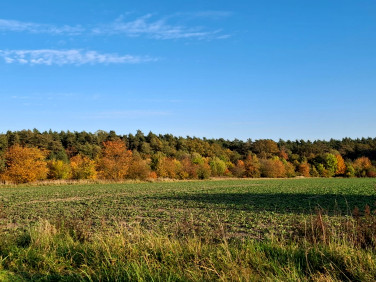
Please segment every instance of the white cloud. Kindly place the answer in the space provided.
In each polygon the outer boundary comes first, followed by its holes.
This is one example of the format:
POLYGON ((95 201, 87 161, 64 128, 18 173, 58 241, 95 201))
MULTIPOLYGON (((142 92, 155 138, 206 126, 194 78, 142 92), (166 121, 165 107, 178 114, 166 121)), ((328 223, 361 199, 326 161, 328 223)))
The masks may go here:
POLYGON ((198 27, 192 28, 179 25, 167 24, 167 18, 153 20, 151 15, 149 14, 131 21, 124 21, 124 17, 120 17, 111 24, 103 25, 92 29, 93 34, 122 34, 131 37, 145 36, 150 38, 159 39, 177 39, 186 38, 209 39, 213 39, 221 35, 220 30, 208 31, 198 27))
POLYGON ((74 49, 70 50, 39 49, 41 50, 0 50, 0 55, 8 64, 13 63, 33 65, 66 65, 70 64, 72 65, 95 64, 133 64, 151 61, 155 61, 158 59, 138 56, 99 53, 95 51, 87 51, 74 49))
POLYGON ((68 25, 58 26, 47 24, 41 24, 28 22, 24 22, 13 20, 0 19, 0 31, 24 32, 37 33, 46 33, 58 35, 60 34, 77 35, 82 34, 86 29, 80 26, 70 26, 68 25))
POLYGON ((181 39, 185 38, 208 39, 220 39, 226 37, 227 35, 222 34, 220 30, 207 30, 201 27, 192 27, 171 23, 172 19, 181 18, 196 18, 200 17, 217 19, 230 16, 232 13, 221 11, 203 11, 194 13, 179 13, 167 16, 159 19, 154 17, 150 14, 131 20, 125 21, 123 16, 110 23, 99 25, 92 27, 88 26, 84 27, 79 25, 73 26, 68 25, 58 26, 50 24, 42 24, 30 22, 25 22, 14 20, 0 19, 0 32, 18 32, 43 33, 57 35, 80 35, 84 34, 103 35, 108 35, 121 34, 130 37, 138 37, 143 36, 155 39, 181 39))

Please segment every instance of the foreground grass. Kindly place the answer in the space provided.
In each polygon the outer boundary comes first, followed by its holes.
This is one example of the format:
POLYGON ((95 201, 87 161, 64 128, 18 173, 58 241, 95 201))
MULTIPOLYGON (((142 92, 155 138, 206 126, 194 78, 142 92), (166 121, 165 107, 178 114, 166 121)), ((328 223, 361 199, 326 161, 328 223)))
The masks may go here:
POLYGON ((77 230, 64 227, 57 228, 46 221, 42 221, 31 229, 23 233, 3 235, 0 245, 0 279, 12 281, 34 280, 53 281, 59 280, 72 281, 86 280, 91 281, 180 281, 225 280, 229 281, 300 280, 337 281, 335 280, 373 281, 376 276, 376 253, 369 249, 357 248, 348 242, 339 242, 334 239, 325 243, 312 244, 305 240, 292 242, 267 240, 263 241, 218 238, 190 236, 170 236, 142 230, 138 227, 119 226, 110 233, 98 233, 84 240, 75 234, 77 230))

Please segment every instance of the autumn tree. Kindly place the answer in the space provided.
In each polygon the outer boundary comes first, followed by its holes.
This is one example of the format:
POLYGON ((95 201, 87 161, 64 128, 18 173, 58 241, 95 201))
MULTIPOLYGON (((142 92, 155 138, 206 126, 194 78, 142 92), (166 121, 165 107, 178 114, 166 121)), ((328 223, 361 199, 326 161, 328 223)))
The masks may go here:
POLYGON ((167 178, 168 176, 168 172, 166 168, 166 156, 162 152, 158 152, 152 156, 151 162, 151 166, 152 170, 156 173, 158 177, 167 178))
POLYGON ((344 160, 340 154, 338 154, 336 155, 337 163, 337 168, 335 174, 336 175, 345 175, 346 171, 346 165, 344 160))
POLYGON ((299 165, 298 170, 299 174, 302 176, 306 177, 310 177, 310 166, 307 162, 303 162, 299 165))
POLYGON ((254 152, 261 158, 266 158, 271 157, 279 153, 280 152, 278 146, 278 145, 275 141, 268 139, 260 139, 262 140, 257 140, 253 143, 252 147, 253 151, 254 152))
POLYGON ((283 159, 281 160, 285 168, 285 176, 288 177, 295 177, 296 175, 295 170, 295 166, 291 163, 286 160, 287 159, 283 159))
POLYGON ((245 176, 245 166, 244 161, 240 160, 238 160, 235 165, 233 165, 230 169, 231 172, 233 176, 241 178, 245 176))
POLYGON ((70 166, 68 163, 64 162, 61 160, 51 160, 50 162, 49 160, 47 164, 48 168, 48 178, 51 179, 68 179, 70 175, 70 166))
POLYGON ((261 173, 260 172, 260 163, 258 157, 255 155, 253 155, 249 154, 246 158, 244 162, 245 176, 248 177, 255 178, 260 177, 261 173))
POLYGON ((353 163, 353 168, 354 166, 356 176, 361 177, 366 177, 367 175, 367 171, 372 168, 372 164, 368 157, 361 157, 359 158, 357 158, 353 163))
POLYGON ((260 166, 261 174, 262 176, 272 178, 278 178, 285 177, 286 175, 286 169, 282 161, 277 158, 275 159, 265 159, 261 160, 261 168, 260 166))
POLYGON ((97 162, 98 176, 103 179, 119 180, 123 179, 127 176, 128 170, 132 160, 132 152, 126 149, 125 143, 119 140, 113 141, 107 141, 103 143, 103 148, 100 157, 97 162))
POLYGON ((208 179, 211 175, 211 170, 210 165, 206 162, 203 163, 198 165, 197 172, 198 179, 208 179))
POLYGON ((94 160, 92 160, 85 156, 79 154, 71 158, 70 161, 71 173, 72 179, 95 179, 97 175, 97 172, 95 168, 96 164, 94 160))
POLYGON ((45 179, 47 176, 47 164, 45 160, 46 156, 46 152, 39 150, 41 149, 35 148, 23 147, 19 145, 14 145, 8 149, 5 155, 5 171, 3 175, 3 178, 8 181, 15 183, 25 183, 45 179))
POLYGON ((139 154, 133 153, 132 158, 132 160, 128 170, 127 178, 132 179, 146 180, 149 177, 151 170, 147 160, 143 160, 140 156, 139 154))
POLYGON ((192 160, 188 157, 186 157, 182 159, 181 158, 180 162, 182 166, 182 170, 180 171, 179 176, 182 179, 189 179, 187 178, 193 179, 197 179, 198 177, 198 165, 192 162, 192 160))

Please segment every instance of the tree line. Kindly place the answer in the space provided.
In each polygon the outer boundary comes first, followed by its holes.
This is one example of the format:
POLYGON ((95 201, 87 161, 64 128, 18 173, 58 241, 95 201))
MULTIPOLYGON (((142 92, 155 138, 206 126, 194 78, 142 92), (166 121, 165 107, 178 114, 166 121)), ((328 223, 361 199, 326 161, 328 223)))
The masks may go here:
POLYGON ((307 177, 376 177, 376 138, 349 139, 323 141, 321 140, 311 141, 299 140, 291 141, 263 139, 252 141, 198 138, 194 137, 177 137, 170 134, 158 135, 150 132, 146 135, 139 130, 136 134, 119 135, 114 132, 98 131, 94 133, 85 132, 55 131, 41 132, 35 130, 9 131, 0 135, 0 178, 1 182, 22 183, 47 179, 107 179, 112 180, 161 178, 184 179, 205 179, 211 177, 269 177, 273 178, 302 176, 307 177))

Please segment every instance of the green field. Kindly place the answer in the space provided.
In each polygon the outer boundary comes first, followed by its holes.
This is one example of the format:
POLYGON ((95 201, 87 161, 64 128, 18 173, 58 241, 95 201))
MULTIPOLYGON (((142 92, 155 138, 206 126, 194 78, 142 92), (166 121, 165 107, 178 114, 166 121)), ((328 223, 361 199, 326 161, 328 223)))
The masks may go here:
POLYGON ((366 204, 373 207, 376 200, 375 193, 376 179, 271 179, 269 180, 240 180, 140 183, 128 184, 106 184, 51 186, 6 188, 0 189, 0 208, 2 213, 1 226, 15 227, 26 226, 41 219, 45 219, 54 221, 63 217, 69 219, 86 217, 94 225, 98 227, 105 222, 112 225, 120 222, 133 223, 137 222, 150 228, 169 228, 184 220, 193 220, 194 224, 203 228, 209 227, 218 223, 225 224, 230 231, 241 234, 245 236, 265 234, 273 230, 280 231, 279 225, 305 215, 315 213, 315 208, 320 207, 332 215, 350 215, 356 205, 363 210, 366 204))
POLYGON ((373 242, 361 245, 355 240, 341 241, 349 230, 342 229, 342 224, 356 221, 351 215, 358 206, 361 218, 367 205, 372 209, 366 224, 353 225, 350 233, 366 226, 372 242, 375 232, 374 219, 376 179, 279 179, 245 180, 233 180, 107 184, 101 184, 4 187, 0 189, 0 222, 3 239, 0 248, 0 261, 5 277, 25 279, 66 280, 162 280, 199 280, 203 279, 242 280, 267 278, 274 279, 300 279, 305 280, 326 278, 334 279, 369 280, 376 275, 376 262, 373 242), (113 245, 108 255, 115 257, 114 261, 107 262, 105 273, 99 262, 90 264, 90 248, 99 249, 102 241, 113 245), (316 220, 318 211, 326 226, 324 240, 319 240, 322 236, 318 234, 310 242, 309 230, 317 231, 316 220), (115 246, 120 234, 124 234, 121 240, 129 242, 128 246, 133 253, 122 258, 123 251, 115 246), (190 247, 197 248, 196 243, 208 250, 202 252, 203 258, 197 257, 197 249, 189 251, 190 247), (181 252, 174 255, 185 259, 178 262, 171 252, 175 248, 181 252), (336 263, 336 259, 346 260, 347 256, 353 259, 348 267, 345 260, 336 263), (65 248, 76 249, 62 251, 57 247, 67 241, 65 248), (75 251, 83 258, 80 263, 75 262, 75 251), (51 236, 51 238, 42 244, 40 237, 51 236), (44 254, 42 248, 50 248, 51 254, 44 254), (258 256, 264 257, 264 265, 256 260, 258 256), (243 262, 233 265, 235 257, 243 262), (47 232, 52 224, 54 232, 47 232), (146 242, 154 242, 153 248, 146 242), (309 260, 310 251, 312 256, 313 263, 309 260), (223 262, 223 254, 229 257, 223 262), (150 257, 150 266, 145 257, 150 257), (14 249, 8 249, 13 243, 14 249))

